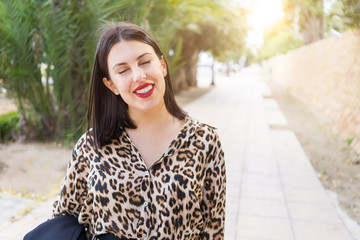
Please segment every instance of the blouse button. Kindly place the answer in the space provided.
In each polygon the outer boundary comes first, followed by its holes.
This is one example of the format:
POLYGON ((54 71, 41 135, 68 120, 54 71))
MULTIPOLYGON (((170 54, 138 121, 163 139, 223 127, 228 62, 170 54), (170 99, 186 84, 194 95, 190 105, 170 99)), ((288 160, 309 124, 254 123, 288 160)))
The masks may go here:
POLYGON ((147 234, 144 233, 142 236, 142 238, 146 238, 147 234))
POLYGON ((149 171, 146 171, 145 174, 145 176, 149 176, 149 171))
POLYGON ((144 205, 145 207, 148 206, 148 202, 144 202, 144 205))

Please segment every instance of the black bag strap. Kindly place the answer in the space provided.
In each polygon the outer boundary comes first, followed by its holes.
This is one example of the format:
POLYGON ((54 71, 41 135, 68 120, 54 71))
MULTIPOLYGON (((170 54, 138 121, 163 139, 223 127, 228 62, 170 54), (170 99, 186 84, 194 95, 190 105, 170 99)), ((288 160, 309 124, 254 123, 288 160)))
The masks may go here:
POLYGON ((96 238, 98 238, 100 240, 129 240, 126 238, 120 238, 114 235, 107 233, 109 234, 104 234, 96 236, 96 238))

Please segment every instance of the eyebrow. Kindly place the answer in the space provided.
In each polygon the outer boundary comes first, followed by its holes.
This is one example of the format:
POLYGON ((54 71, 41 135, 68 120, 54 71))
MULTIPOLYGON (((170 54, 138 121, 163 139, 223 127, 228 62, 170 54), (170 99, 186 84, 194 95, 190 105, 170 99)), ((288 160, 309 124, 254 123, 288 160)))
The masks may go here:
MULTIPOLYGON (((117 63, 111 68, 113 69, 118 66, 125 65, 127 64, 124 62, 121 63, 117 63)), ((151 53, 146 53, 148 52, 144 53, 138 56, 137 59, 138 60, 142 58, 144 56, 148 54, 149 54, 151 53)))

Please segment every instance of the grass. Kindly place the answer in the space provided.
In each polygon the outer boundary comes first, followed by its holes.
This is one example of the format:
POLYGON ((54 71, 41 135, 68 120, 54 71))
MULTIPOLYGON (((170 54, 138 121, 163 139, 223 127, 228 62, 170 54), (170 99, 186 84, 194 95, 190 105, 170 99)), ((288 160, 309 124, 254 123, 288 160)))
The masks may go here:
POLYGON ((13 140, 13 136, 15 132, 17 132, 19 128, 18 124, 19 120, 19 116, 18 112, 14 111, 3 115, 0 115, 0 142, 8 142, 13 140))

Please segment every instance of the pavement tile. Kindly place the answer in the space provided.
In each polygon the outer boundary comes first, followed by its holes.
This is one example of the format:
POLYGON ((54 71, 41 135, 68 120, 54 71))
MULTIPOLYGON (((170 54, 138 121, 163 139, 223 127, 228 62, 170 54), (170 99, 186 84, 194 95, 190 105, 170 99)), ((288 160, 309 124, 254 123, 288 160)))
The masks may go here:
POLYGON ((262 156, 257 158, 254 157, 250 158, 246 158, 244 164, 244 171, 249 172, 261 174, 267 174, 274 175, 278 174, 278 169, 274 160, 271 160, 267 157, 262 156))
POLYGON ((317 190, 322 191, 323 187, 320 182, 314 174, 292 173, 294 174, 289 174, 281 175, 282 182, 284 186, 284 188, 291 189, 289 188, 296 189, 300 189, 317 190))
POLYGON ((260 185, 265 186, 263 185, 270 186, 276 186, 280 187, 281 185, 281 180, 279 175, 277 174, 267 174, 265 173, 253 172, 248 171, 244 173, 243 182, 243 184, 248 185, 260 185))
POLYGON ((294 221, 293 224, 296 239, 313 240, 350 240, 352 239, 349 234, 345 228, 342 224, 330 224, 313 222, 309 221, 310 222, 304 221, 294 221))
POLYGON ((297 202, 288 202, 289 211, 290 213, 290 217, 295 220, 306 220, 320 222, 339 224, 343 224, 332 205, 324 204, 299 203, 297 202))
POLYGON ((285 201, 281 200, 263 199, 257 199, 251 198, 241 197, 240 202, 239 214, 256 216, 263 217, 285 218, 289 217, 288 216, 288 214, 287 207, 285 201))
POLYGON ((251 198, 273 200, 283 200, 284 202, 284 195, 281 187, 279 186, 249 185, 244 185, 242 186, 241 195, 242 197, 251 198))
POLYGON ((323 189, 316 190, 310 189, 298 189, 285 187, 285 192, 286 200, 296 202, 311 203, 326 204, 331 205, 330 201, 328 197, 323 189))
POLYGON ((241 240, 243 237, 264 239, 279 240, 293 240, 293 234, 291 229, 291 225, 289 220, 285 218, 275 218, 241 215, 240 213, 239 217, 237 229, 238 234, 237 235, 237 239, 241 240))
POLYGON ((276 100, 272 99, 264 99, 264 105, 266 120, 267 118, 267 123, 271 126, 287 126, 288 124, 288 122, 286 118, 280 109, 280 108, 276 100))
POLYGON ((286 130, 271 130, 271 137, 273 141, 274 150, 278 161, 280 173, 283 175, 305 174, 309 175, 314 174, 314 170, 304 151, 301 146, 294 133, 290 131, 286 130))

